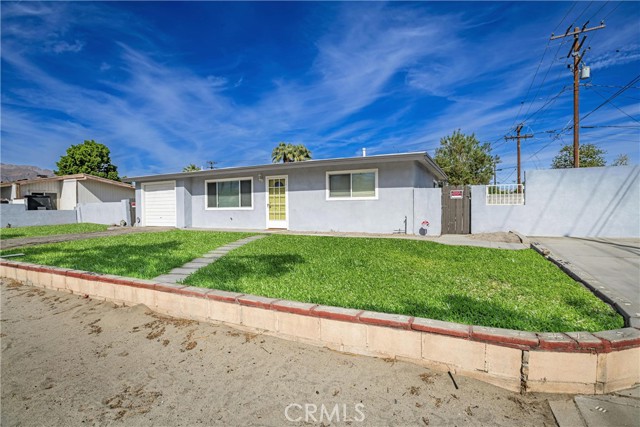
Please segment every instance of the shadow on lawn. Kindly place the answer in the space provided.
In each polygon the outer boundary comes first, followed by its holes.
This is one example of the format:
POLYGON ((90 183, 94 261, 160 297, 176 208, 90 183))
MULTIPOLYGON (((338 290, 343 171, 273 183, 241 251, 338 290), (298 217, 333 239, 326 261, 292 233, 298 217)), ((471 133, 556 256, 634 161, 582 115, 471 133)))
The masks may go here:
POLYGON ((117 245, 109 244, 98 244, 94 240, 90 246, 83 248, 73 248, 65 247, 60 244, 31 247, 24 250, 26 256, 13 258, 16 260, 80 270, 149 279, 165 273, 190 261, 192 257, 183 253, 180 249, 181 241, 169 241, 160 243, 140 244, 134 244, 121 241, 117 245))
POLYGON ((240 281, 249 278, 252 280, 271 279, 280 277, 292 271, 296 265, 301 264, 305 262, 304 258, 296 254, 279 254, 277 255, 255 255, 233 256, 224 257, 197 272, 186 281, 186 283, 199 284, 231 291, 240 291, 240 281))
MULTIPOLYGON (((479 301, 465 296, 455 295, 449 295, 444 299, 449 306, 448 308, 436 307, 413 301, 403 301, 406 312, 418 317, 449 321, 459 323, 490 327, 502 328, 536 332, 561 332, 572 331, 576 329, 576 324, 569 319, 565 319, 562 312, 556 314, 546 313, 544 318, 535 317, 486 300, 479 301)), ((587 313, 579 313, 583 316, 587 313)))
POLYGON ((0 234, 0 240, 7 240, 16 238, 29 237, 26 232, 15 232, 11 231, 13 232, 4 232, 0 234))

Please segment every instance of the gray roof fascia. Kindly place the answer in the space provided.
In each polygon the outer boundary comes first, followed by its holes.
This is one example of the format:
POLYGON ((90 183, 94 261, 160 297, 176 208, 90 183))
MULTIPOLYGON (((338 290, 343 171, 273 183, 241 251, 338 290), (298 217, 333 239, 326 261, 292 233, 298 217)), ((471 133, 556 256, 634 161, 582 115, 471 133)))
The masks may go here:
POLYGON ((446 179, 446 175, 425 152, 408 153, 377 155, 362 157, 355 157, 304 161, 300 162, 280 163, 262 165, 224 168, 191 172, 180 172, 176 173, 128 177, 122 181, 131 182, 143 182, 196 177, 214 177, 220 175, 239 174, 249 174, 270 171, 274 171, 274 173, 283 173, 289 170, 310 167, 322 167, 348 165, 356 165, 360 163, 383 163, 401 161, 419 161, 438 178, 443 180, 446 179))

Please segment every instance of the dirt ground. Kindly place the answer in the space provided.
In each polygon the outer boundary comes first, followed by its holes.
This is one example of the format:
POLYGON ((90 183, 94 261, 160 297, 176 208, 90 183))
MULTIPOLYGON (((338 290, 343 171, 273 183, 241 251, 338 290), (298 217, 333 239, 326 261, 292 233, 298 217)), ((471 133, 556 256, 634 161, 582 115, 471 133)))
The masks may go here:
POLYGON ((468 235, 471 239, 478 240, 488 241, 492 242, 515 243, 522 243, 521 239, 517 234, 510 232, 494 232, 492 233, 484 233, 472 234, 468 235))
POLYGON ((244 333, 222 325, 202 323, 160 316, 143 306, 123 307, 74 295, 31 287, 13 281, 1 280, 1 422, 2 426, 57 425, 151 425, 155 426, 234 425, 351 425, 417 425, 421 426, 454 425, 555 426, 545 395, 520 395, 456 375, 457 390, 447 374, 402 362, 342 354, 328 350, 266 336, 244 333))

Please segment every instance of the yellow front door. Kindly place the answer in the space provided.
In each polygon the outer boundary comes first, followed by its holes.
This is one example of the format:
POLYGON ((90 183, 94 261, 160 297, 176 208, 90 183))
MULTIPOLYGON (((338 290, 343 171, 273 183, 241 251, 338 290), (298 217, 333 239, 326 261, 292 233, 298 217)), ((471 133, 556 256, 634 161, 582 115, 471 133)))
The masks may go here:
POLYGON ((267 228, 287 228, 287 176, 281 177, 268 177, 267 180, 268 193, 267 204, 267 228))

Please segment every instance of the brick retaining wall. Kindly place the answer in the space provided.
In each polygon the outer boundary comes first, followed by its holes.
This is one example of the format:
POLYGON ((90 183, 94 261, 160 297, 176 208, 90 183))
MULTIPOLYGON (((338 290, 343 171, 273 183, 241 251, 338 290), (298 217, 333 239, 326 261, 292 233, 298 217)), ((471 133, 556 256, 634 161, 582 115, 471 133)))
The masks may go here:
POLYGON ((235 327, 329 348, 343 352, 379 357, 390 357, 478 379, 513 391, 526 392, 601 394, 628 388, 640 382, 640 329, 628 328, 601 332, 537 333, 466 325, 415 317, 318 305, 208 289, 158 283, 151 281, 3 260, 0 264, 0 276, 33 285, 128 305, 143 304, 151 309, 168 315, 202 321, 221 322, 235 327))

